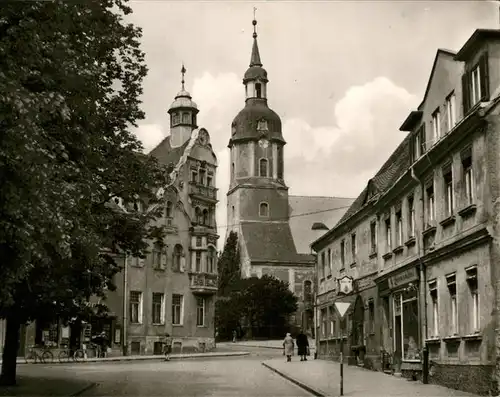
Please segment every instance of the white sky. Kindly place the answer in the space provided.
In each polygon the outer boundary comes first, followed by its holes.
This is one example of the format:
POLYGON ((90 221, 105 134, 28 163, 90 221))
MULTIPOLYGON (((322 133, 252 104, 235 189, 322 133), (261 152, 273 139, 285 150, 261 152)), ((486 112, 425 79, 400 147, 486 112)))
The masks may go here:
POLYGON ((143 29, 142 48, 145 52, 149 72, 144 84, 143 107, 147 115, 136 132, 147 152, 169 134, 167 110, 180 88, 180 69, 183 61, 187 69, 186 87, 199 107, 198 124, 209 131, 219 162, 216 185, 220 189, 217 216, 220 236, 224 239, 226 200, 229 172, 227 144, 232 120, 244 105, 244 89, 242 78, 249 64, 252 41, 253 6, 257 7, 258 39, 262 62, 268 73, 268 104, 282 118, 284 139, 289 143, 285 146, 285 179, 291 194, 356 197, 374 174, 405 136, 398 129, 410 111, 416 108, 422 99, 437 49, 445 48, 457 51, 477 28, 500 28, 499 2, 479 1, 350 2, 282 1, 251 2, 241 1, 155 1, 137 0, 130 3, 134 11, 130 20, 143 29))

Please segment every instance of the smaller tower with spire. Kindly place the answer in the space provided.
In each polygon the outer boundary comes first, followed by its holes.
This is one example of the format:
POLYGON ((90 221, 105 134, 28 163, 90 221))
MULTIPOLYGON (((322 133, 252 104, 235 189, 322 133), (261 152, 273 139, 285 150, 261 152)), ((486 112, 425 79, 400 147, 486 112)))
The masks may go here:
POLYGON ((174 101, 168 111, 170 118, 170 133, 171 137, 170 142, 172 148, 181 146, 190 139, 192 131, 197 128, 197 115, 199 111, 197 105, 192 99, 190 93, 185 90, 185 77, 186 69, 183 63, 181 70, 181 90, 177 94, 174 101))

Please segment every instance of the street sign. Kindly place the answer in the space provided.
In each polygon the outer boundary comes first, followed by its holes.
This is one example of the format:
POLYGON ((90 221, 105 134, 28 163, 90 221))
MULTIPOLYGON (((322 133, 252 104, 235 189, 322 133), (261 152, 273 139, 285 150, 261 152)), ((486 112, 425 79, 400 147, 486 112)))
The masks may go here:
POLYGON ((344 302, 335 302, 335 305, 338 311, 341 318, 343 318, 345 314, 349 308, 351 304, 352 303, 344 302))

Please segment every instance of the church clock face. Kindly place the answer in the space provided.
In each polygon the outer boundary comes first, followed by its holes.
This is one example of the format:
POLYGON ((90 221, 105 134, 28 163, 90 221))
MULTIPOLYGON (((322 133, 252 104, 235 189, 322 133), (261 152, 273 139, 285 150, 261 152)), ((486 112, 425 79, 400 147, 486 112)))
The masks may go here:
POLYGON ((269 142, 265 139, 260 139, 259 142, 259 146, 262 148, 267 148, 269 144, 269 142))

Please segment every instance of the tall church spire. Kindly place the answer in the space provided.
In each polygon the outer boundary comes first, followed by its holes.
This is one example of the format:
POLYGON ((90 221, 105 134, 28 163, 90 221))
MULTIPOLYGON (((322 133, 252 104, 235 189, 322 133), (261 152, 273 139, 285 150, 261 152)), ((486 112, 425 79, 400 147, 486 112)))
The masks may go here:
POLYGON ((256 28, 257 22, 255 18, 255 13, 256 9, 254 6, 254 18, 252 22, 254 29, 253 36, 253 40, 254 38, 251 56, 250 67, 255 66, 262 66, 257 40, 257 35, 256 28))

